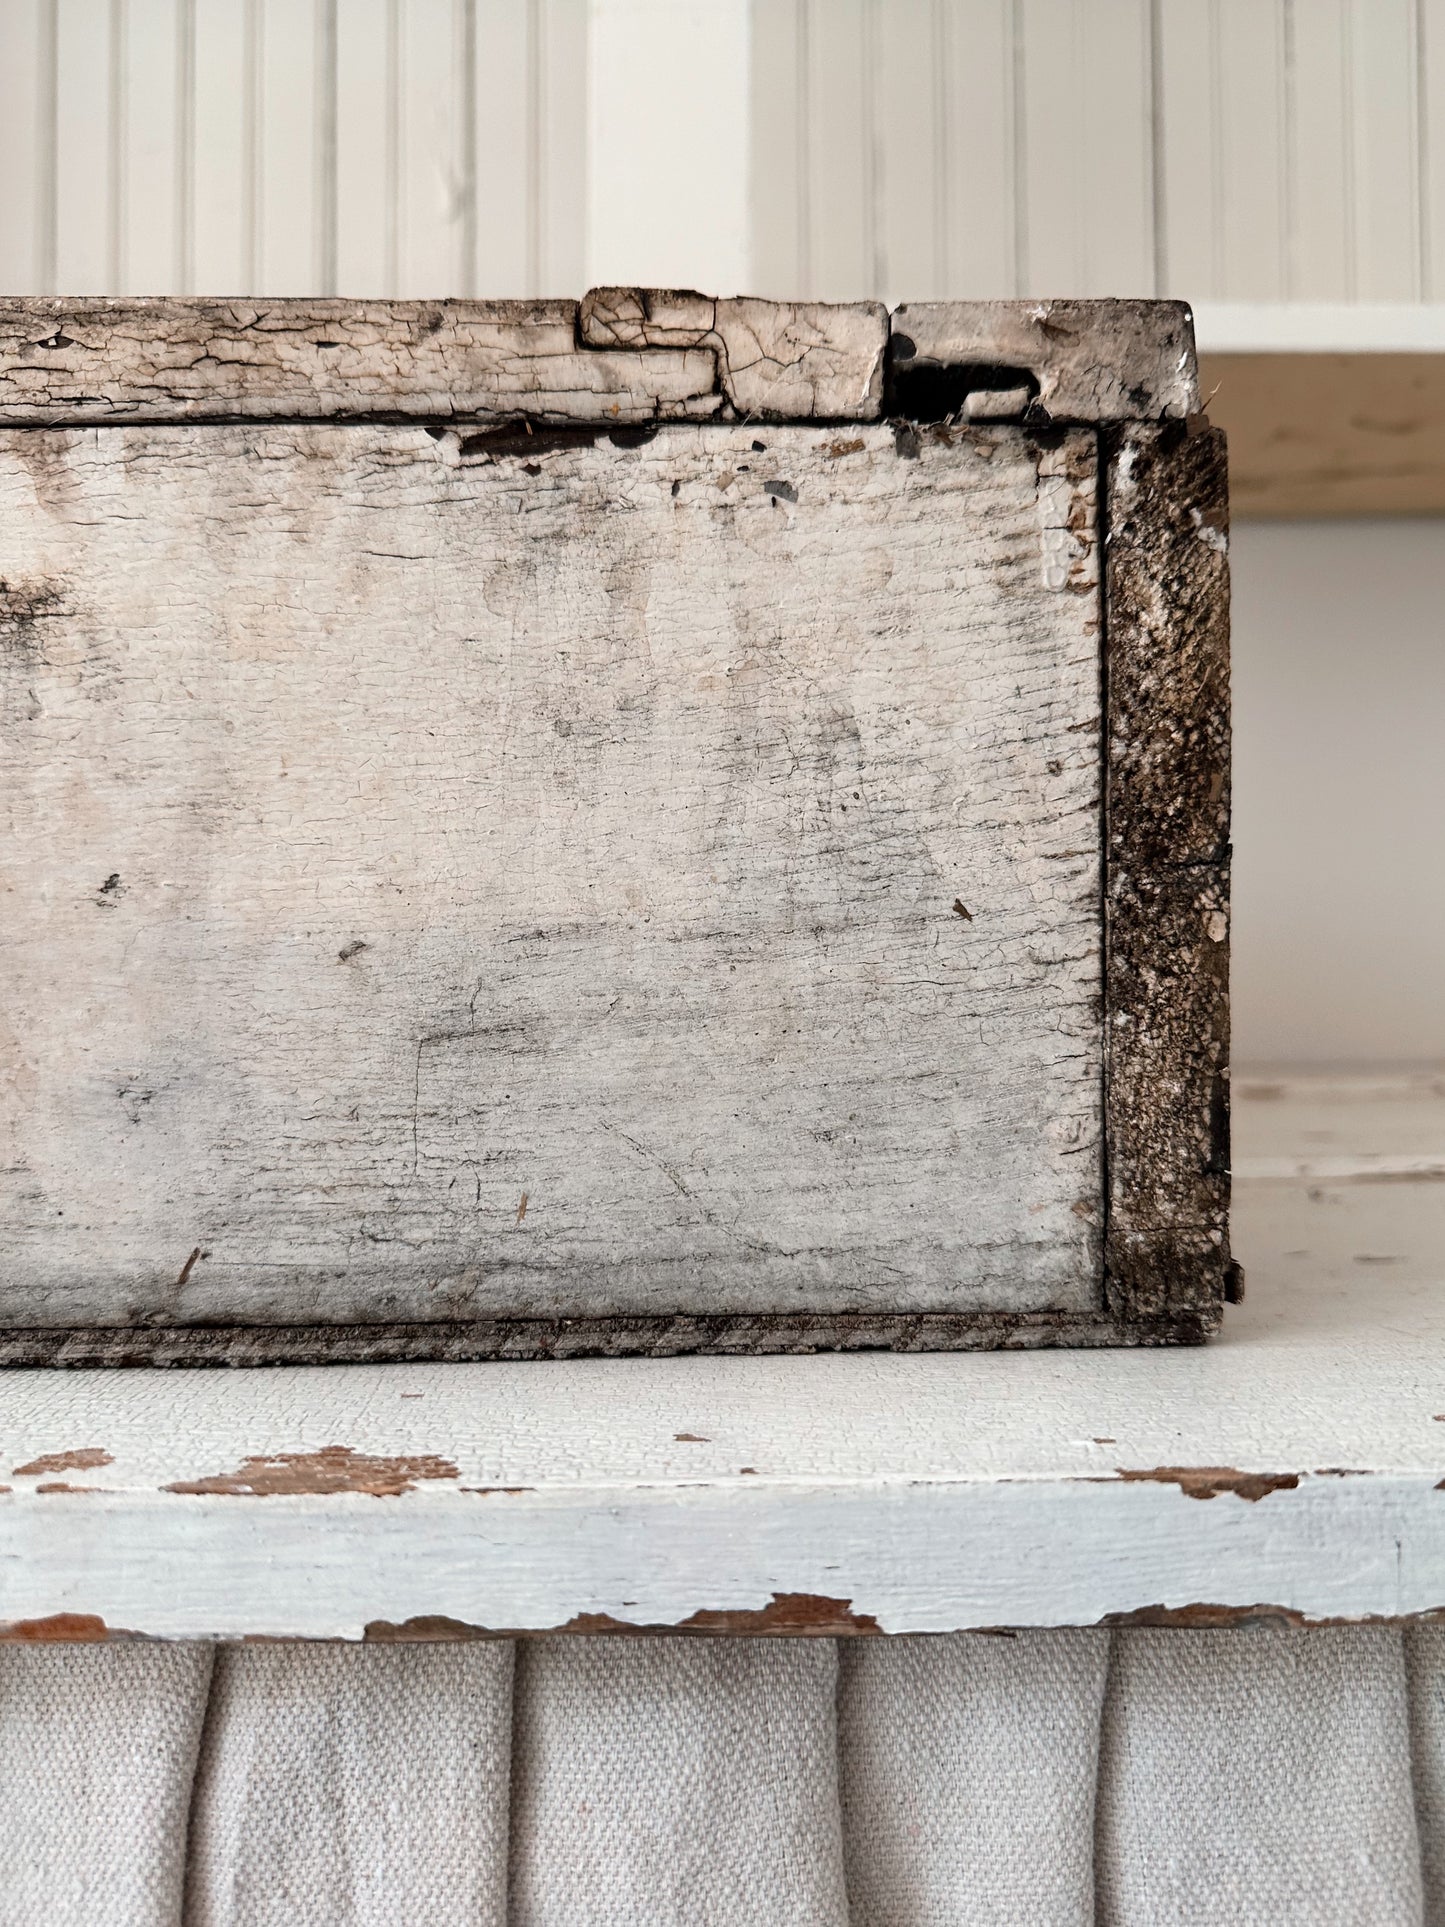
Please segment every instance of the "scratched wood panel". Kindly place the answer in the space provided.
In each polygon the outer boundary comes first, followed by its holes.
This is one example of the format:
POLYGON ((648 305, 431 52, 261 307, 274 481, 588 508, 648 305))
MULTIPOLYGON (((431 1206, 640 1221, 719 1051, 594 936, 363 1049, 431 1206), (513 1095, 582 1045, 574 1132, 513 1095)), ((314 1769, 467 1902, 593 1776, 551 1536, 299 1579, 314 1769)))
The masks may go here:
POLYGON ((1 442, 7 910, 0 945, 9 992, 0 1316, 7 1324, 375 1320, 669 1311, 1094 1310, 1100 1283, 1100 740, 1093 433, 1075 430, 1044 451, 1018 426, 942 433, 676 424, 640 444, 360 425, 10 430, 1 442))
POLYGON ((735 1632, 913 1632, 1118 1622, 1391 1618, 1445 1610, 1445 1450, 1440 1365, 1445 1343, 1445 1092, 1436 1069, 1411 1076, 1246 1078, 1238 1084, 1239 1239, 1251 1280, 1231 1343, 1184 1350, 711 1359, 460 1364, 199 1373, 11 1372, 0 1416, 0 1635, 16 1641, 157 1637, 424 1638, 508 1629, 596 1631, 603 1623, 735 1632))

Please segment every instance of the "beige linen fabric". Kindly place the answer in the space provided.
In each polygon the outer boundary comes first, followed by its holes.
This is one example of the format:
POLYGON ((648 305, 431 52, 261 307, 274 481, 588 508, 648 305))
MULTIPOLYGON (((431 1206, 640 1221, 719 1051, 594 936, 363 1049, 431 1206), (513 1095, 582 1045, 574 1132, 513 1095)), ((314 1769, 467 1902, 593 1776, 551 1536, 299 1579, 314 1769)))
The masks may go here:
POLYGON ((1421 1927, 1420 1857, 1412 1795, 1403 1642, 1399 1631, 1381 1626, 1309 1630, 1127 1631, 1116 1635, 1103 1725, 1096 1866, 1098 1927, 1421 1927))
POLYGON ((1021 1632, 1012 1636, 964 1635, 845 1641, 840 1654, 839 1739, 846 1870, 853 1927, 1089 1927, 1093 1920, 1094 1812, 1100 1718, 1107 1674, 1109 1634, 1085 1632, 1021 1632))
POLYGON ((847 1927, 837 1789, 835 1703, 837 1660, 832 1641, 603 1638, 550 1638, 520 1646, 516 1697, 512 1854, 512 1927, 847 1927))
POLYGON ((0 1647, 0 1927, 177 1927, 180 1917, 190 1793, 207 1702, 212 1653, 208 1647, 130 1644, 0 1647))
POLYGON ((844 1642, 650 1639, 522 1642, 512 1743, 512 1646, 256 1647, 220 1651, 207 1715, 208 1647, 131 1644, 0 1649, 0 1927, 181 1927, 183 1865, 187 1864, 186 1927, 503 1927, 973 1927, 976 1922, 1109 1927, 1445 1927, 1445 1626, 1277 1631, 1064 1633, 844 1642), (1097 1785, 1091 1914, 1089 1821, 1097 1785))
POLYGON ((193 1807, 185 1927, 442 1927, 504 1927, 513 1652, 509 1642, 358 1648, 312 1645, 231 1648, 219 1652, 193 1807))
POLYGON ((1420 1840, 1426 1927, 1445 1927, 1445 1624, 1415 1626, 1405 1631, 1404 1642, 1409 1697, 1414 1793, 1420 1840))

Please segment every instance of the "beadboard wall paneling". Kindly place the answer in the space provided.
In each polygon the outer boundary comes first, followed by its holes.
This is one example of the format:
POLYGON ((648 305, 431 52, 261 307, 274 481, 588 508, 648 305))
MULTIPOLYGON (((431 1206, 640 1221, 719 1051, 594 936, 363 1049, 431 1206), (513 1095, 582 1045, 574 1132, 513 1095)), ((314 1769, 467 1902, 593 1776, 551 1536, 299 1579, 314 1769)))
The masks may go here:
POLYGON ((1445 0, 4 0, 0 20, 0 293, 561 294, 618 278, 838 299, 1160 293, 1211 303, 1421 303, 1445 299, 1445 0))
POLYGON ((1445 0, 753 0, 753 267, 758 292, 848 299, 1153 293, 1228 302, 1410 302, 1445 298, 1445 0))
POLYGON ((0 28, 0 293, 95 293, 406 296, 578 293, 586 280, 587 0, 3 0, 0 28))

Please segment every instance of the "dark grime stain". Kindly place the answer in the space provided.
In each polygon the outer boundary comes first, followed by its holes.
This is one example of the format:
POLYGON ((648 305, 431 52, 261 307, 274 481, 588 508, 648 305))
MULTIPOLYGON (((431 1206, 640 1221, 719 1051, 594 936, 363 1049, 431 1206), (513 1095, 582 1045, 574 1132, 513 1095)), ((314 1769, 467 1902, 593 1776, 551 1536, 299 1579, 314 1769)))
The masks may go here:
POLYGON ((42 579, 19 582, 0 577, 0 641, 27 652, 35 650, 37 640, 35 630, 38 622, 68 614, 61 589, 56 583, 42 579))

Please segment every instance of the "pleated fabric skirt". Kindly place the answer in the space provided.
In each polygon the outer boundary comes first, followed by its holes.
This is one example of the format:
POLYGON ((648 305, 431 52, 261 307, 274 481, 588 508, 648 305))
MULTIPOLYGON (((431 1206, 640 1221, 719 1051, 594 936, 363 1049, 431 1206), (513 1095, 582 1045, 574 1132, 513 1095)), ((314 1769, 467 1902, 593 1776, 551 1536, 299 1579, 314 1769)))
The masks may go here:
POLYGON ((0 1927, 610 1927, 1242 1927, 1445 1926, 1445 1627, 1030 1632, 848 1640, 577 1637, 396 1647, 130 1645, 0 1648, 0 1927))

